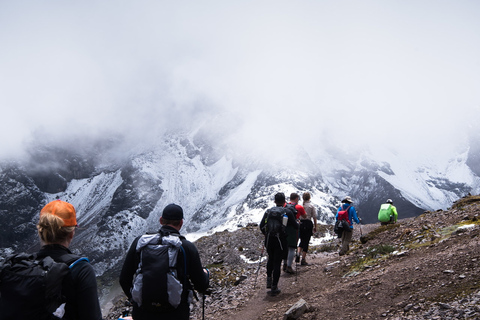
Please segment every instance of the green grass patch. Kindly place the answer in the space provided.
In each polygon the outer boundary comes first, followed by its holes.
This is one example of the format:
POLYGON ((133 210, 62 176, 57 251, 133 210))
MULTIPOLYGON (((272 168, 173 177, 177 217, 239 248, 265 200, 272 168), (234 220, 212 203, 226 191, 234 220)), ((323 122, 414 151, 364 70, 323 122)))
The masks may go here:
POLYGON ((365 255, 368 257, 372 257, 372 258, 380 254, 381 255, 383 255, 391 253, 395 251, 395 247, 391 245, 386 244, 382 244, 376 246, 370 247, 365 250, 365 255))
POLYGON ((463 227, 471 225, 480 225, 480 221, 476 219, 474 220, 465 220, 457 224, 446 227, 439 230, 438 229, 438 233, 444 237, 448 237, 452 235, 455 232, 463 227))
POLYGON ((367 267, 377 263, 379 261, 387 258, 390 254, 396 250, 394 246, 387 244, 382 244, 367 248, 363 253, 363 256, 354 263, 352 265, 349 273, 363 271, 367 267))
MULTIPOLYGON (((461 232, 459 229, 464 226, 473 225, 480 225, 480 221, 476 219, 472 220, 466 220, 454 225, 449 226, 439 229, 434 232, 432 229, 427 229, 420 235, 423 236, 424 241, 406 243, 406 247, 410 249, 416 249, 421 247, 430 246, 450 237, 453 234, 457 232, 461 232)), ((418 236, 413 240, 419 240, 418 236)))

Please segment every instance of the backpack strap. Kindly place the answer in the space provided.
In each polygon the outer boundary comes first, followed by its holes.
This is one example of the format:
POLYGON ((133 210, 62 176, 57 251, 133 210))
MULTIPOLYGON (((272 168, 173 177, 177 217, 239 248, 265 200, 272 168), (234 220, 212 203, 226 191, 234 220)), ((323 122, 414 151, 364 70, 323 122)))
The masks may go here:
MULTIPOLYGON (((187 272, 187 258, 185 250, 183 246, 181 244, 179 251, 183 252, 184 268, 184 278, 183 284, 184 286, 187 282, 190 286, 194 297, 198 302, 199 300, 198 296, 194 288, 194 286, 187 272)), ((175 236, 179 238, 181 240, 186 239, 185 237, 178 233, 165 232, 161 230, 160 231, 161 238, 165 236, 175 236)), ((181 294, 187 294, 188 290, 184 290, 184 291, 185 292, 181 294)), ((178 258, 177 260, 177 266, 178 264, 178 258)))
POLYGON ((84 257, 82 257, 78 259, 69 265, 70 270, 71 269, 80 262, 83 261, 85 261, 89 263, 90 262, 88 258, 84 257))
POLYGON ((62 262, 68 265, 71 270, 74 266, 75 266, 82 261, 85 261, 90 262, 88 258, 79 256, 74 254, 67 254, 60 256, 58 259, 59 262, 62 262))

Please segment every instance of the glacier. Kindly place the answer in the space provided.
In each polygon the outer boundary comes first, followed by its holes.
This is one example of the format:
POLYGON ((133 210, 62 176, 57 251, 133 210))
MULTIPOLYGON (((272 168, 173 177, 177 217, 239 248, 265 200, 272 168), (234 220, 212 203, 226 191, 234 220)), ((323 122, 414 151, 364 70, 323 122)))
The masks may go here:
POLYGON ((378 208, 388 197, 393 199, 401 217, 418 215, 427 210, 444 209, 454 201, 468 193, 480 194, 480 178, 471 168, 472 158, 477 157, 467 148, 443 161, 422 156, 415 161, 407 160, 391 150, 383 150, 378 155, 368 151, 353 154, 338 149, 312 150, 297 148, 297 152, 286 161, 257 159, 252 155, 238 155, 225 148, 220 148, 200 139, 194 133, 165 135, 152 146, 138 146, 117 161, 101 153, 88 160, 85 153, 65 155, 65 150, 59 150, 57 156, 65 163, 46 173, 43 168, 41 177, 21 162, 0 164, 0 209, 2 254, 18 250, 34 250, 38 247, 35 226, 41 206, 56 198, 72 203, 77 209, 79 226, 71 248, 89 257, 98 276, 112 276, 118 272, 125 252, 136 237, 144 233, 157 231, 162 210, 168 203, 177 203, 184 208, 185 220, 182 232, 191 240, 220 231, 233 230, 251 223, 258 223, 266 209, 274 205, 273 197, 276 192, 284 192, 287 197, 293 192, 301 194, 306 191, 311 192, 313 205, 317 208, 319 224, 333 224, 335 211, 345 195, 351 196, 359 214, 366 223, 376 222, 378 208), (23 218, 19 220, 12 215, 14 211, 23 218))

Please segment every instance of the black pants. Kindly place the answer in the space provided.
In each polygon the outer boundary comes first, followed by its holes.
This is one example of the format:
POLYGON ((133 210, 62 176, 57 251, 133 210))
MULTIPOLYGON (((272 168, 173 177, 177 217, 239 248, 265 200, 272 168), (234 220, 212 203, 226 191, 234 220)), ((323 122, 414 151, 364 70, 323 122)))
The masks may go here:
POLYGON ((313 224, 311 220, 307 219, 304 219, 300 220, 300 230, 299 234, 300 238, 300 242, 299 247, 302 248, 303 252, 308 252, 308 250, 309 242, 313 233, 313 224))
POLYGON ((138 320, 155 320, 159 319, 172 320, 188 320, 190 317, 190 311, 189 304, 183 301, 176 309, 170 312, 161 313, 157 313, 149 312, 137 307, 138 308, 134 307, 132 313, 133 319, 138 320))
POLYGON ((267 235, 266 241, 266 245, 268 257, 267 266, 267 277, 272 277, 272 286, 278 286, 278 282, 280 277, 281 271, 281 264, 287 250, 287 245, 286 238, 279 237, 275 236, 269 237, 267 235))

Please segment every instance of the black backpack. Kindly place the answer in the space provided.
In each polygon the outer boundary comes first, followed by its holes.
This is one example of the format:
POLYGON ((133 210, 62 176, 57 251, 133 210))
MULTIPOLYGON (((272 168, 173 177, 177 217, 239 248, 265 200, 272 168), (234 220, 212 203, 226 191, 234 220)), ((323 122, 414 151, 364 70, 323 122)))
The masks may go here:
POLYGON ((285 208, 286 208, 291 211, 294 217, 295 218, 296 218, 297 212, 298 212, 295 206, 296 205, 294 205, 290 203, 288 203, 285 208))
POLYGON ((285 236, 285 226, 282 222, 283 220, 283 216, 286 215, 286 209, 282 207, 273 207, 268 210, 267 213, 265 228, 265 234, 270 237, 275 236, 285 236))
MULTIPOLYGON (((184 249, 181 245, 181 241, 184 237, 174 233, 170 234, 157 233, 142 236, 138 241, 137 248, 137 252, 140 256, 140 262, 133 281, 133 286, 131 290, 133 302, 139 307, 150 312, 156 312, 160 313, 175 309, 185 297, 188 292, 179 277, 177 269, 177 256, 182 253, 184 263, 186 264, 186 257, 184 249)), ((184 282, 186 281, 186 265, 184 267, 185 274, 183 278, 184 282)))
POLYGON ((36 254, 30 254, 22 253, 8 256, 0 265, 0 320, 24 320, 39 319, 43 320, 58 319, 63 316, 64 309, 65 297, 62 293, 62 284, 63 280, 73 266, 79 261, 89 260, 72 254, 67 254, 61 257, 62 262, 56 262, 49 256, 39 259, 36 254))

